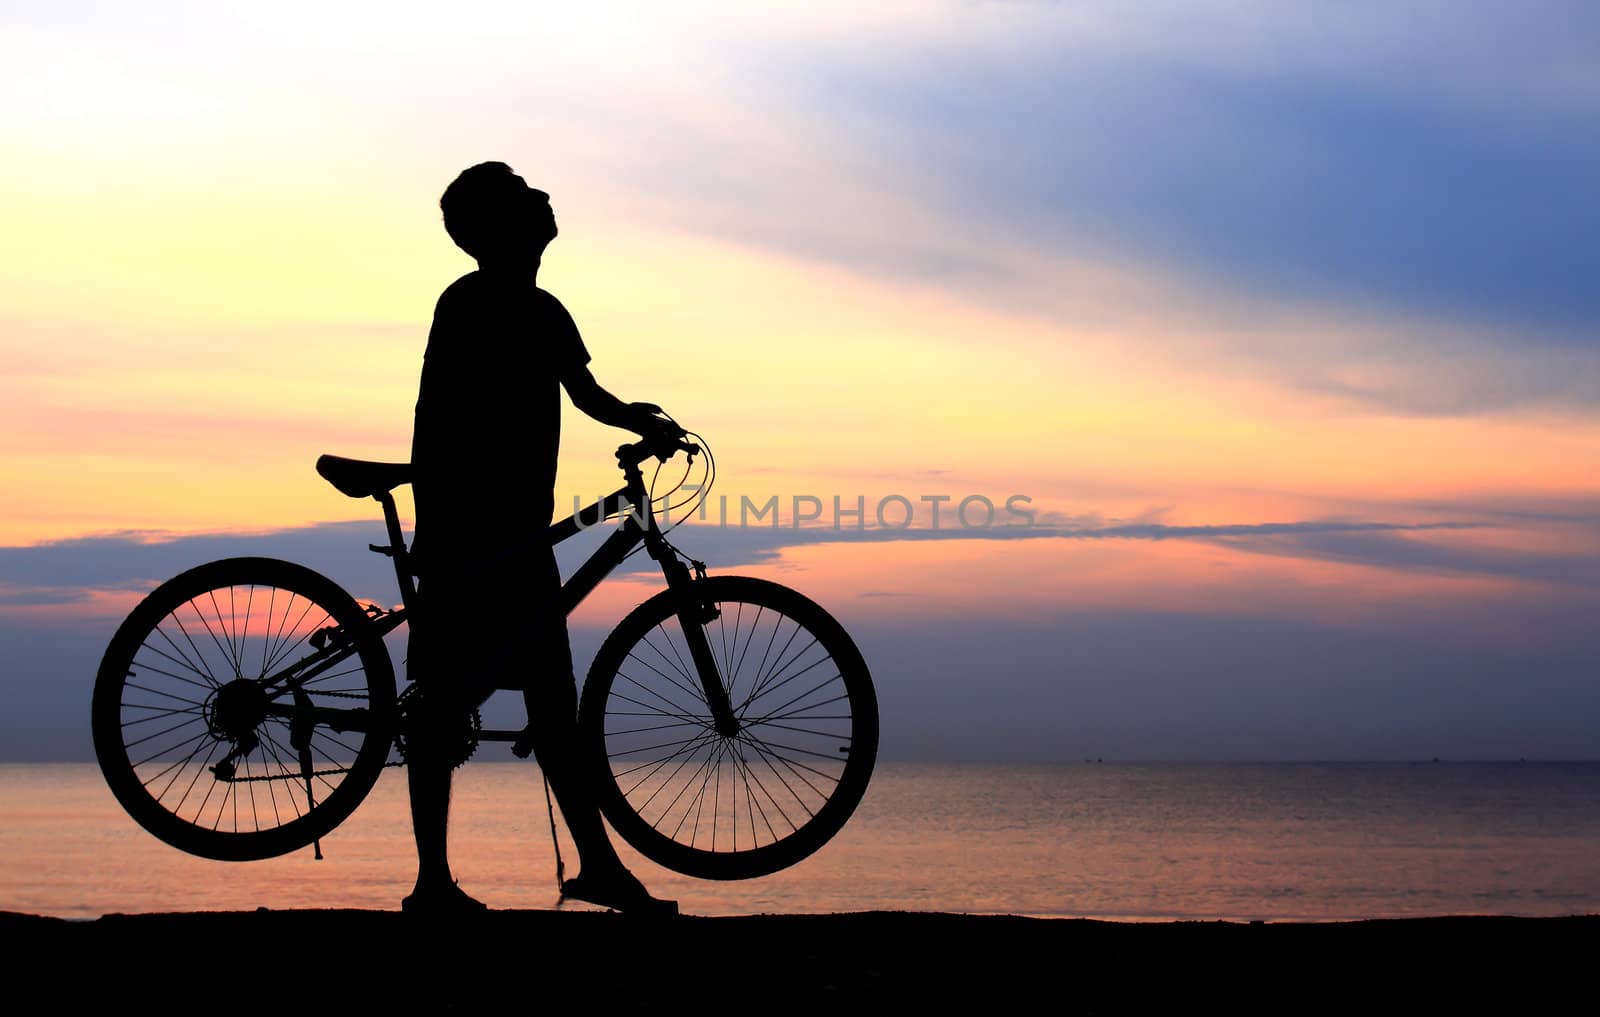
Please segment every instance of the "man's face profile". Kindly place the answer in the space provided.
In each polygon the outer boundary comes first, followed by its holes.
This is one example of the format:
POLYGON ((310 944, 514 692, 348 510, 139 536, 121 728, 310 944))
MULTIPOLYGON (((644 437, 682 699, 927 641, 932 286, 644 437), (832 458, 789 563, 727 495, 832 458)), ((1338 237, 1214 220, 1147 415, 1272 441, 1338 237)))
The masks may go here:
POLYGON ((514 176, 519 189, 508 196, 507 207, 508 232, 515 242, 525 239, 532 242, 539 252, 559 234, 549 194, 530 186, 519 176, 514 176))

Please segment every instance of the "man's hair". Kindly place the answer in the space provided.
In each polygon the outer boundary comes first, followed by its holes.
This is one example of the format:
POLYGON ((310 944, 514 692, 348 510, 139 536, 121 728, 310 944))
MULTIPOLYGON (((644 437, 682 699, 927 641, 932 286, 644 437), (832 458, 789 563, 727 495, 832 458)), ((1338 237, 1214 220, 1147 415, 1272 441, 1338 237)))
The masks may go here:
POLYGON ((440 200, 445 228, 454 242, 473 258, 480 258, 494 249, 506 230, 508 215, 517 199, 524 199, 529 187, 506 163, 494 161, 477 164, 465 170, 447 187, 440 200))

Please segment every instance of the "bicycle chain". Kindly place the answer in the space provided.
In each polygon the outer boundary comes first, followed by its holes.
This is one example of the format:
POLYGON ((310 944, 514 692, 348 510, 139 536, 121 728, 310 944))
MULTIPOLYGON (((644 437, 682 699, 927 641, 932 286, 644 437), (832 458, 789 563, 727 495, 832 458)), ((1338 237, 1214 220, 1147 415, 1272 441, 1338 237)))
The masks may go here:
MULTIPOLYGON (((288 773, 276 775, 254 776, 236 776, 229 778, 217 778, 228 783, 262 782, 269 781, 299 781, 312 777, 322 777, 351 773, 351 768, 336 768, 333 769, 313 771, 309 774, 298 773, 288 773)), ((406 765, 403 760, 385 762, 381 768, 390 768, 406 765)))

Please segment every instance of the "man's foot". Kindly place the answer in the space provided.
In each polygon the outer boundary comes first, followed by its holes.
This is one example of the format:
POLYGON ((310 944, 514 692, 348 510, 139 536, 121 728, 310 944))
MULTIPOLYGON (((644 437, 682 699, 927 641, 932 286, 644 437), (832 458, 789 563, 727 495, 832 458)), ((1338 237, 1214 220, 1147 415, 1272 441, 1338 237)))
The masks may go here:
POLYGON ((487 906, 460 889, 455 882, 424 887, 420 884, 402 901, 401 908, 405 913, 435 916, 450 916, 479 914, 487 911, 487 906))
POLYGON ((628 914, 670 917, 678 914, 677 901, 654 898, 634 876, 624 870, 604 878, 583 873, 562 883, 560 896, 563 900, 570 898, 605 907, 628 914))

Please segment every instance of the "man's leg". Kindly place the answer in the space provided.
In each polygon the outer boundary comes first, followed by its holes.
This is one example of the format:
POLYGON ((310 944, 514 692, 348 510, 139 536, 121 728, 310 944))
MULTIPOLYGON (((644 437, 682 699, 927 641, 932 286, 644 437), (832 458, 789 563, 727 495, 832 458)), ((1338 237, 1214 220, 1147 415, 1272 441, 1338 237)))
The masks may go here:
POLYGON ((533 729, 535 754, 556 798, 579 854, 580 873, 562 885, 563 895, 623 911, 652 914, 677 914, 677 902, 654 898, 619 858, 603 826, 592 781, 582 764, 578 749, 574 683, 569 670, 564 682, 555 671, 543 691, 531 688, 524 693, 533 729))
MULTIPOLYGON (((407 771, 412 823, 418 858, 418 872, 413 892, 402 901, 403 911, 467 911, 483 909, 483 905, 458 888, 448 862, 448 823, 452 768, 443 748, 449 725, 449 711, 457 706, 449 697, 441 694, 431 701, 425 695, 413 709, 417 715, 409 718, 407 771)), ((407 653, 407 666, 414 681, 420 673, 435 682, 434 689, 439 688, 439 676, 429 673, 426 638, 418 640, 414 625, 407 653)))
POLYGON ((548 780, 578 851, 580 873, 563 886, 564 895, 627 911, 676 913, 676 902, 654 899, 619 858, 604 828, 592 776, 584 765, 578 741, 576 684, 564 614, 557 605, 559 578, 552 553, 544 564, 548 607, 531 615, 540 629, 533 634, 531 659, 523 664, 523 672, 533 671, 524 692, 536 758, 548 780))
POLYGON ((614 874, 627 872, 603 828, 594 790, 579 761, 576 721, 576 683, 569 672, 564 682, 557 672, 549 674, 550 681, 541 688, 526 690, 524 696, 533 730, 535 756, 555 796, 578 851, 581 871, 598 874, 614 874))
POLYGON ((413 758, 408 760, 408 780, 412 821, 418 859, 416 893, 424 893, 455 885, 448 862, 448 814, 451 780, 450 768, 424 759, 422 752, 413 752, 413 758))

